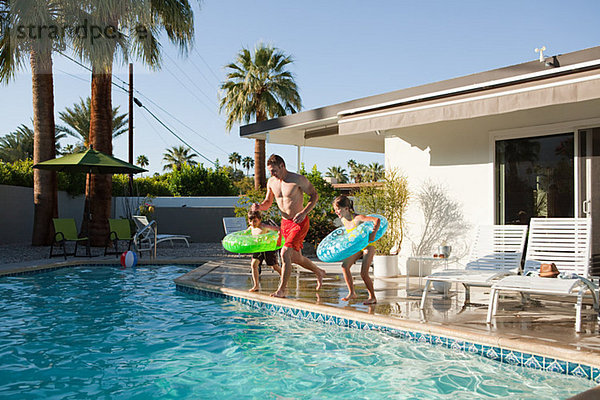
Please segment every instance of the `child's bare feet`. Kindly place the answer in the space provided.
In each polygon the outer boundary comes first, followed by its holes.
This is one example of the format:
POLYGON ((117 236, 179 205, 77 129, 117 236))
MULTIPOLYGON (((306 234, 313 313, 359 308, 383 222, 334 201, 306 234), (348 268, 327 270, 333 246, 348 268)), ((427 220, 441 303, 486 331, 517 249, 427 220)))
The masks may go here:
POLYGON ((349 293, 346 297, 342 298, 343 301, 347 301, 351 299, 355 299, 357 297, 355 293, 349 293))
POLYGON ((287 297, 285 295, 285 291, 279 290, 269 295, 272 297, 276 297, 283 298, 287 297))
POLYGON ((377 303, 377 299, 375 298, 370 298, 362 304, 367 305, 375 304, 377 303))
POLYGON ((253 288, 249 289, 249 292, 256 292, 260 289, 259 288, 258 286, 254 286, 256 287, 251 287, 253 288))
POLYGON ((323 283, 323 279, 326 275, 326 271, 322 269, 319 269, 318 273, 316 273, 317 280, 317 284, 316 289, 318 292, 321 288, 323 283))

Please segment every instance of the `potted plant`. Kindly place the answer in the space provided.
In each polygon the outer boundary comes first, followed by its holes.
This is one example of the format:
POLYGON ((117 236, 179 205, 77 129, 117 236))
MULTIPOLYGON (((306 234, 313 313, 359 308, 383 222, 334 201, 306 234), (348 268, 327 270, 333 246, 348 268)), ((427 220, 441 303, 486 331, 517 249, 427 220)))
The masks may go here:
POLYGON ((400 250, 404 234, 404 217, 409 199, 408 180, 398 169, 387 170, 383 180, 364 187, 354 194, 357 212, 364 214, 378 213, 388 219, 388 228, 385 234, 374 244, 377 251, 373 262, 374 266, 374 276, 380 277, 398 276, 398 259, 397 255, 400 250))

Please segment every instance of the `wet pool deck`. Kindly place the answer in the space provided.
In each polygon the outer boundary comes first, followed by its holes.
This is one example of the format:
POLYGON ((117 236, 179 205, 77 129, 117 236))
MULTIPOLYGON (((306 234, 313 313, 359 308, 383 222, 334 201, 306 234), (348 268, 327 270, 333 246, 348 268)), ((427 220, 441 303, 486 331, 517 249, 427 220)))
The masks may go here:
POLYGON ((261 276, 261 291, 254 293, 247 292, 251 285, 249 259, 240 259, 213 260, 193 270, 176 280, 178 284, 268 303, 303 309, 389 327, 463 340, 469 342, 493 346, 600 367, 600 344, 599 329, 595 314, 589 306, 584 314, 583 333, 574 333, 575 311, 573 303, 558 302, 535 298, 524 307, 517 295, 503 295, 500 300, 498 314, 491 325, 485 324, 490 289, 472 288, 470 305, 464 307, 464 290, 453 287, 446 299, 443 294, 430 293, 426 306, 424 323, 419 307, 418 278, 411 278, 410 296, 406 296, 405 277, 374 279, 378 303, 374 305, 364 305, 367 293, 359 273, 358 266, 352 267, 358 298, 348 302, 341 300, 348 293, 338 264, 316 263, 328 272, 320 291, 315 291, 316 281, 312 273, 295 267, 289 282, 287 298, 281 299, 270 297, 278 285, 279 276, 269 268, 264 266, 261 276))
MULTIPOLYGON (((407 295, 405 288, 405 277, 374 279, 378 303, 374 305, 363 305, 367 292, 355 266, 353 270, 358 299, 347 302, 340 300, 348 293, 338 264, 316 263, 327 271, 323 286, 319 292, 315 291, 316 283, 314 275, 296 267, 290 279, 287 298, 281 299, 268 296, 277 288, 280 277, 269 268, 264 266, 261 276, 261 291, 253 293, 247 292, 251 285, 249 257, 204 257, 198 258, 186 257, 182 258, 164 257, 155 260, 141 259, 140 264, 185 264, 191 266, 191 271, 175 280, 177 284, 232 296, 321 313, 388 327, 446 337, 579 363, 600 368, 600 331, 595 314, 589 306, 584 312, 583 332, 577 334, 574 329, 575 311, 573 303, 562 300, 558 302, 537 298, 523 307, 517 295, 503 295, 500 300, 498 314, 491 325, 485 324, 489 289, 471 288, 471 305, 464 307, 464 290, 453 287, 448 298, 434 292, 429 296, 425 311, 427 322, 423 321, 419 307, 420 297, 407 295)), ((0 275, 50 268, 91 264, 118 264, 118 260, 114 257, 71 258, 66 262, 42 260, 0 265, 0 275)), ((418 288, 418 278, 411 278, 410 295, 418 288)))

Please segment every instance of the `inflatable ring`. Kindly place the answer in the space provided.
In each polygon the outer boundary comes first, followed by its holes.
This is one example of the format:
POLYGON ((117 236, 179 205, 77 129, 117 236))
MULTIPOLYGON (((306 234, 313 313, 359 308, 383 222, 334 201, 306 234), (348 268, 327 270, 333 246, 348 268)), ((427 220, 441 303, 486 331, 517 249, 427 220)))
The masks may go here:
POLYGON ((345 227, 341 227, 333 231, 319 243, 317 250, 317 255, 320 260, 324 262, 340 262, 362 250, 370 244, 380 239, 387 229, 388 223, 386 218, 377 214, 369 214, 369 216, 379 218, 380 220, 380 226, 376 234, 374 241, 369 242, 369 237, 373 230, 374 222, 365 222, 348 232, 345 227))
POLYGON ((251 230, 249 229, 242 231, 234 232, 226 236, 222 241, 223 247, 228 251, 235 253, 243 253, 243 254, 277 250, 283 246, 284 240, 277 231, 269 230, 267 232, 257 235, 252 235, 251 230))

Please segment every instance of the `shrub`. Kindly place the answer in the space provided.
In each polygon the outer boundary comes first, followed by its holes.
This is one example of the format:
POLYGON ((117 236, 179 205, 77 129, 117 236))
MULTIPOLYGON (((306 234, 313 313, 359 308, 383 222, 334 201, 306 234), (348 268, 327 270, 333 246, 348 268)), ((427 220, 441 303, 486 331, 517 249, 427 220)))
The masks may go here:
POLYGON ((388 228, 385 234, 375 244, 377 251, 381 254, 389 255, 398 253, 401 247, 404 234, 404 216, 408 204, 409 194, 407 178, 397 170, 388 170, 382 183, 364 187, 354 194, 357 203, 356 211, 363 214, 377 213, 385 217, 388 221, 388 228))
MULTIPOLYGON (((133 187, 133 196, 139 197, 144 196, 171 196, 173 195, 168 185, 168 174, 163 175, 158 175, 147 177, 142 177, 134 178, 133 187)), ((113 187, 112 192, 113 196, 129 196, 129 179, 128 175, 113 175, 113 187)))
POLYGON ((57 175, 58 186, 58 190, 64 191, 73 196, 84 194, 85 190, 87 174, 79 172, 59 172, 57 175))
POLYGON ((33 162, 30 158, 26 160, 20 160, 13 162, 0 162, 0 184, 18 186, 33 187, 33 172, 32 168, 33 162))
POLYGON ((228 196, 235 195, 236 191, 231 181, 226 172, 219 168, 215 171, 202 165, 192 166, 184 164, 181 169, 171 172, 168 181, 168 186, 174 196, 228 196))
MULTIPOLYGON (((258 190, 254 189, 250 189, 245 195, 240 195, 238 203, 241 205, 234 208, 235 215, 238 217, 246 217, 251 205, 254 203, 258 203, 262 202, 265 198, 266 194, 266 189, 262 189, 258 190)), ((281 220, 281 216, 277 206, 272 206, 266 211, 262 212, 263 217, 263 221, 271 220, 279 225, 281 220)))

